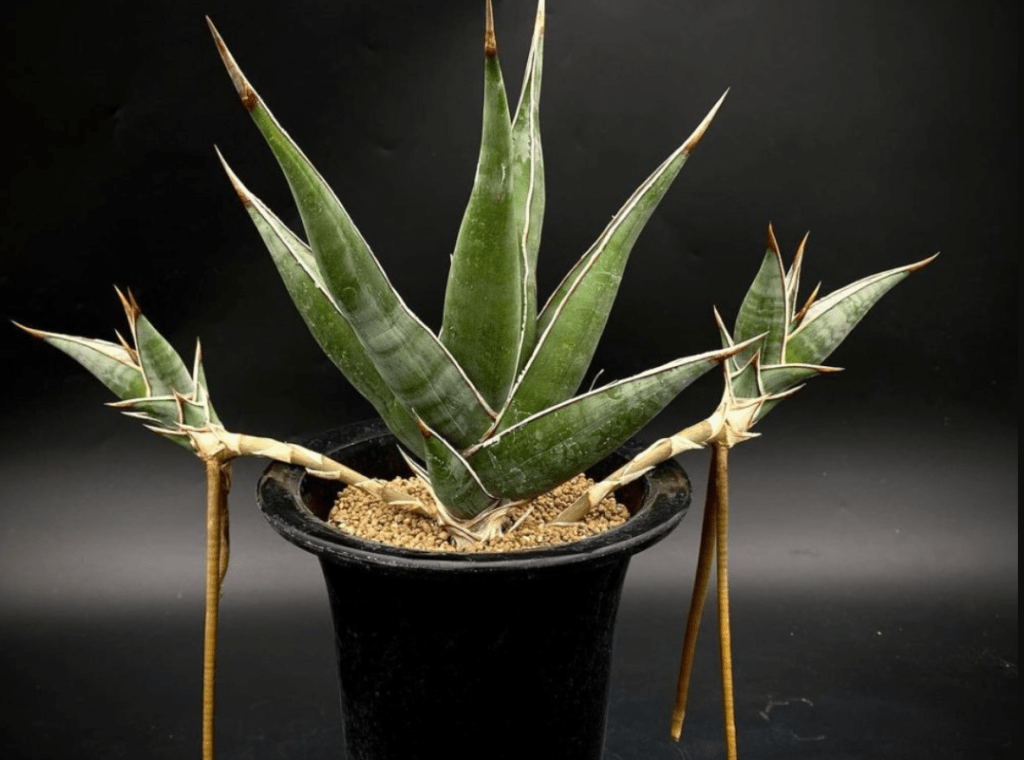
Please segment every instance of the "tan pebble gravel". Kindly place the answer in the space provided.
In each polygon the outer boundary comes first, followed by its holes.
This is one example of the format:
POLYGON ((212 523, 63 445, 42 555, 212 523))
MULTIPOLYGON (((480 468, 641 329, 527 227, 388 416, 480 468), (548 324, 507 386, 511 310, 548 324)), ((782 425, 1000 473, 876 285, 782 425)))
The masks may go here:
MULTIPOLYGON (((511 527, 529 510, 527 515, 513 532, 471 547, 459 549, 454 546, 447 530, 428 518, 392 507, 355 488, 347 488, 340 493, 328 520, 332 526, 361 538, 404 548, 445 552, 503 552, 552 546, 568 543, 599 534, 624 523, 629 517, 628 510, 609 496, 579 522, 571 524, 549 524, 555 517, 574 502, 594 481, 581 474, 566 483, 510 511, 506 524, 511 527)), ((398 478, 391 482, 424 502, 432 501, 426 486, 417 479, 398 478)))

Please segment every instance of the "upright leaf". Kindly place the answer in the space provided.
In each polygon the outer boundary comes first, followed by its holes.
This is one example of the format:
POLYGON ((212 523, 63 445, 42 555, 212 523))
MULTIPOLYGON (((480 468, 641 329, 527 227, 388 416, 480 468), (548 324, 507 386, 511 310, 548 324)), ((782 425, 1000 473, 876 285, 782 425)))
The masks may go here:
POLYGON ((401 402, 456 445, 467 446, 478 440, 491 424, 494 415, 465 373, 432 332, 408 308, 394 290, 372 252, 331 189, 273 117, 239 69, 211 22, 209 23, 220 53, 243 103, 275 155, 289 183, 319 269, 330 292, 378 372, 401 402))
POLYGON ((192 375, 195 383, 195 397, 197 402, 205 406, 208 417, 208 421, 216 424, 220 424, 220 420, 212 406, 204 367, 202 361, 202 350, 198 339, 197 339, 193 371, 192 375))
POLYGON ((693 150, 699 142, 724 100, 724 94, 691 136, 642 183, 615 216, 598 239, 558 287, 539 317, 537 345, 514 389, 508 405, 501 413, 498 429, 506 429, 532 414, 567 399, 579 388, 602 334, 631 250, 642 230, 693 150))
POLYGON ((733 395, 737 398, 755 398, 761 395, 759 380, 760 360, 759 350, 755 350, 749 360, 739 369, 730 374, 733 395))
POLYGON ((790 329, 791 331, 795 320, 802 269, 802 265, 807 241, 809 236, 809 231, 802 239, 798 247, 792 263, 786 275, 786 293, 790 311, 790 329))
POLYGON ((539 0, 533 38, 527 62, 521 95, 512 126, 512 174, 516 216, 516 230, 524 253, 526 292, 524 311, 525 331, 520 366, 525 363, 533 349, 536 335, 537 301, 536 271, 543 221, 546 195, 539 115, 542 72, 545 16, 545 2, 539 0))
POLYGON ((713 306, 713 315, 720 334, 720 338, 723 348, 729 348, 734 345, 734 341, 719 312, 717 306, 713 306))
POLYGON ((485 37, 483 130, 475 180, 455 245, 446 291, 441 339, 492 408, 499 408, 505 401, 519 365, 525 334, 526 273, 528 269, 517 231, 516 203, 513 188, 512 132, 505 89, 498 60, 491 4, 487 1, 487 32, 485 37))
POLYGON ((911 273, 919 270, 931 263, 938 253, 921 261, 866 277, 814 302, 807 311, 801 322, 787 340, 785 362, 792 363, 818 364, 831 354, 874 304, 887 292, 911 273))
POLYGON ((146 317, 139 314, 133 327, 139 359, 149 387, 148 395, 154 397, 171 396, 175 393, 188 396, 194 392, 194 384, 191 376, 183 361, 171 345, 155 328, 146 317))
MULTIPOLYGON (((759 334, 766 334, 760 346, 761 359, 764 364, 779 364, 783 362, 783 348, 789 324, 790 312, 787 300, 786 278, 779 249, 771 225, 769 225, 767 250, 760 268, 739 309, 733 335, 737 341, 747 340, 759 334)), ((736 355, 734 361, 738 367, 749 359, 750 353, 736 355)))
POLYGON ((498 499, 486 491, 478 477, 466 460, 451 445, 435 432, 424 426, 422 431, 425 442, 426 461, 430 485, 439 500, 456 518, 467 519, 473 517, 489 507, 497 503, 498 499))

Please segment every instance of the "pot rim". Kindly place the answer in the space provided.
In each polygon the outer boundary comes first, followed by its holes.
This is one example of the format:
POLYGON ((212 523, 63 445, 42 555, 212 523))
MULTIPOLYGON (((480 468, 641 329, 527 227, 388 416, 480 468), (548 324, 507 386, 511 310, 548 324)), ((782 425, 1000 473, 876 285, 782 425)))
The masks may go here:
MULTIPOLYGON (((585 563, 620 560, 645 549, 668 535, 683 518, 691 502, 691 484, 683 468, 672 459, 660 464, 636 482, 641 488, 637 510, 625 524, 598 535, 558 546, 511 552, 441 553, 397 547, 356 537, 338 530, 316 516, 306 503, 305 496, 315 484, 344 487, 339 481, 325 481, 308 474, 299 466, 273 462, 267 467, 257 485, 257 502, 265 517, 274 529, 290 542, 322 559, 337 563, 387 567, 394 571, 408 571, 416 573, 487 572, 564 568, 585 563)), ((343 426, 298 441, 308 448, 344 459, 343 450, 372 445, 398 444, 381 420, 373 420, 343 426)), ((639 440, 633 439, 595 467, 609 470, 621 465, 645 446, 639 440)))

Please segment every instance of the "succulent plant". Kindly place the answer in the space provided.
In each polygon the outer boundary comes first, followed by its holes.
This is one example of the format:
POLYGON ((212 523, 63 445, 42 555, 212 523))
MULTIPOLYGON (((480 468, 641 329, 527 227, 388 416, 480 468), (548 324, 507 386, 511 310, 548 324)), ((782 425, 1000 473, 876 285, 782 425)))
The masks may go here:
POLYGON ((401 442, 426 463, 424 469, 437 500, 456 518, 469 519, 491 508, 544 493, 601 460, 642 428, 692 381, 740 349, 735 346, 681 359, 576 396, 602 332, 633 244, 719 108, 720 100, 691 136, 635 191, 542 307, 537 309, 535 272, 545 198, 539 123, 539 102, 543 56, 544 3, 540 2, 519 106, 510 116, 501 73, 489 2, 484 49, 484 98, 483 131, 475 181, 454 247, 445 297, 443 323, 437 336, 406 307, 339 200, 277 121, 237 65, 217 31, 210 26, 238 94, 283 169, 299 211, 309 245, 289 229, 224 165, 229 177, 269 249, 302 316, 325 352, 375 407, 401 442))
POLYGON ((406 306, 334 192, 276 120, 237 65, 211 21, 209 27, 238 94, 283 170, 302 220, 306 241, 292 231, 244 186, 221 155, 222 166, 262 238, 302 318, 327 356, 372 404, 409 453, 406 460, 436 496, 436 504, 424 504, 390 484, 377 482, 302 446, 226 431, 212 408, 198 344, 191 370, 144 316, 132 296, 118 292, 128 318, 131 340, 103 341, 23 328, 78 360, 121 400, 110 404, 199 455, 208 468, 207 615, 204 680, 204 758, 213 758, 213 688, 218 599, 227 563, 227 496, 230 462, 237 456, 257 455, 297 464, 316 475, 342 480, 392 504, 424 513, 448 526, 456 539, 468 543, 495 534, 509 505, 552 489, 599 461, 640 430, 692 381, 715 366, 723 367, 725 391, 711 416, 655 443, 582 495, 558 520, 575 521, 613 490, 681 452, 710 445, 713 452, 700 550, 671 731, 678 740, 685 712, 687 687, 713 559, 717 558, 722 670, 728 757, 736 757, 729 630, 727 556, 729 448, 758 434, 751 430, 780 400, 795 393, 809 377, 839 370, 822 364, 874 304, 894 285, 935 257, 867 277, 818 300, 818 288, 797 308, 806 236, 787 272, 771 226, 764 258, 730 332, 715 309, 722 348, 674 361, 576 396, 597 347, 635 241, 720 108, 724 95, 687 139, 633 193, 540 308, 535 274, 546 199, 539 122, 545 8, 540 0, 521 94, 515 113, 510 112, 499 61, 490 0, 486 2, 483 129, 475 180, 453 250, 440 330, 435 333, 406 306))
POLYGON ((787 272, 771 225, 767 226, 767 249, 758 271, 741 304, 731 334, 715 308, 714 314, 724 346, 741 349, 723 363, 724 389, 721 402, 711 416, 653 444, 601 482, 594 485, 555 520, 574 522, 612 491, 643 475, 656 464, 688 450, 711 446, 712 453, 698 559, 681 660, 676 699, 671 722, 671 735, 678 741, 682 732, 699 627, 709 585, 712 563, 716 563, 722 681, 727 757, 734 760, 737 756, 733 698, 728 569, 729 450, 737 444, 760 435, 751 429, 783 399, 793 395, 813 376, 838 372, 840 368, 822 365, 878 300, 903 279, 934 261, 938 253, 920 261, 868 276, 819 299, 820 282, 800 308, 797 304, 807 235, 801 242, 787 272))

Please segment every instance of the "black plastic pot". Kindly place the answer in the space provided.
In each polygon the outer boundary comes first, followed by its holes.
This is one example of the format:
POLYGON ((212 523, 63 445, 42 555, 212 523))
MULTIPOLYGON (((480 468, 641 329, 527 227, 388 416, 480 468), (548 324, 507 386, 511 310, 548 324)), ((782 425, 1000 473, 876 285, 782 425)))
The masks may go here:
MULTIPOLYGON (((690 482, 679 464, 668 461, 617 494, 635 516, 619 529, 566 546, 518 553, 441 555, 389 547, 342 534, 324 524, 340 485, 305 475, 299 468, 275 463, 266 470, 258 486, 258 502, 271 525, 289 541, 319 557, 326 581, 335 627, 342 709, 349 760, 481 760, 600 760, 603 750, 614 624, 629 557, 665 537, 680 521, 690 501, 690 482)), ((409 474, 392 437, 381 423, 359 423, 303 442, 368 475, 385 478, 409 474)), ((595 467, 590 475, 602 476, 622 464, 640 445, 627 446, 595 467)))

